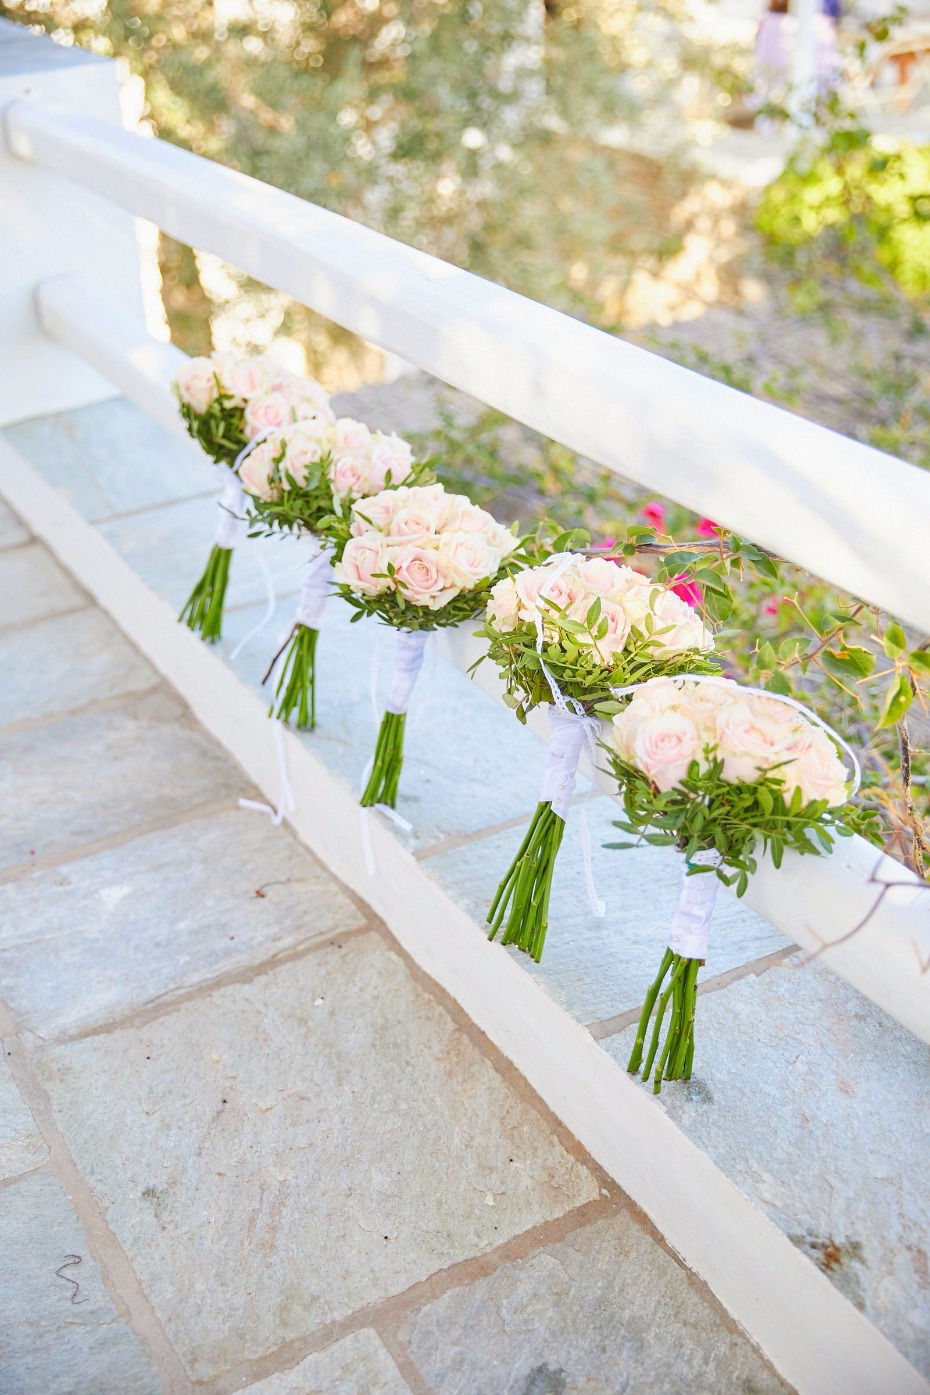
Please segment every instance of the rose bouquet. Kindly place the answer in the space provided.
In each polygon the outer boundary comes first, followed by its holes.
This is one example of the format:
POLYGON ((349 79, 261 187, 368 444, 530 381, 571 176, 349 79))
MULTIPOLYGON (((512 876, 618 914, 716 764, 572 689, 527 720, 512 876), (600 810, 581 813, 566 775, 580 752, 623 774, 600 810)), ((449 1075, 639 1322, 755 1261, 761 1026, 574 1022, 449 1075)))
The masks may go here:
POLYGON ((292 375, 265 356, 239 360, 227 353, 190 359, 174 378, 173 388, 188 432, 223 471, 224 483, 221 518, 206 567, 178 617, 210 643, 219 640, 231 558, 240 533, 243 498, 235 467, 254 444, 270 431, 298 420, 333 422, 328 395, 317 383, 292 375))
POLYGON ((355 500, 376 494, 423 474, 414 463, 410 445, 397 436, 371 431, 362 423, 344 417, 331 424, 319 418, 289 424, 265 437, 240 463, 238 475, 248 497, 252 534, 292 531, 306 538, 310 555, 292 630, 269 667, 266 682, 286 650, 270 711, 285 722, 296 712, 298 729, 315 727, 316 651, 318 634, 332 580, 333 526, 355 500))
POLYGON ((706 654, 712 643, 699 614, 665 587, 624 565, 565 552, 494 585, 482 634, 488 638, 488 654, 506 680, 506 700, 524 722, 527 711, 541 704, 549 707, 549 745, 540 798, 529 828, 487 913, 491 939, 503 928, 502 943, 513 943, 539 961, 544 947, 554 869, 573 793, 579 758, 587 741, 593 748, 602 717, 618 710, 612 688, 672 671, 709 671, 713 666, 706 654))
MULTIPOLYGON (((792 700, 743 688, 729 679, 667 678, 642 685, 613 720, 609 757, 622 797, 623 819, 615 826, 649 843, 676 846, 683 860, 684 881, 659 973, 647 993, 628 1069, 648 1079, 654 1067, 654 1092, 659 1093, 662 1080, 689 1079, 692 1071, 697 976, 706 957, 710 923, 719 881, 734 887, 738 896, 745 893, 761 845, 778 868, 787 848, 807 855, 828 851, 835 835, 853 831, 837 812, 850 798, 850 775, 839 756, 836 737, 792 700), (670 1000, 672 1016, 660 1051, 661 1031, 670 1000), (647 1051, 646 1037, 653 1012, 655 1016, 647 1051)), ((844 745, 858 776, 858 762, 844 745)), ((609 844, 626 849, 634 843, 609 844)))
POLYGON ((347 528, 336 553, 335 579, 345 597, 356 610, 355 620, 371 614, 397 630, 397 648, 390 692, 379 730, 371 774, 361 798, 361 804, 395 806, 402 765, 405 716, 429 631, 473 619, 486 606, 489 589, 519 545, 513 533, 463 496, 447 493, 440 484, 390 489, 351 504, 347 528))

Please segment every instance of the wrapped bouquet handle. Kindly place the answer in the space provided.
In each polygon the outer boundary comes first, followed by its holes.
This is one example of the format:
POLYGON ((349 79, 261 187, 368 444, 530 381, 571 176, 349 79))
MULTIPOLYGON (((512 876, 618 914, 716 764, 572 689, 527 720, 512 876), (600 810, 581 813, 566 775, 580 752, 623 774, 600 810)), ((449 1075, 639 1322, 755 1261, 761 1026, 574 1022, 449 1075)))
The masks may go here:
MULTIPOLYGON (((554 870, 574 792, 581 752, 600 727, 599 721, 583 714, 551 707, 548 716, 550 735, 538 804, 526 834, 507 873, 500 884, 488 912, 489 938, 494 939, 500 931, 502 945, 515 944, 539 962, 543 951, 547 929, 554 870)), ((596 900, 589 866, 585 863, 592 908, 603 914, 603 906, 596 900)))
POLYGON ((245 503, 245 495, 238 478, 224 466, 218 466, 224 480, 222 497, 219 501, 220 515, 213 544, 205 567, 178 617, 193 631, 201 633, 205 641, 212 643, 221 638, 223 612, 232 556, 244 530, 243 514, 245 503))
POLYGON ((414 631, 398 629, 391 684, 380 726, 370 775, 360 800, 364 807, 384 805, 391 809, 395 808, 403 762, 403 745, 406 716, 413 690, 423 662, 428 633, 423 630, 414 631))
POLYGON ((278 674, 269 714, 285 722, 289 721, 296 711, 297 729, 314 729, 316 722, 316 654, 317 642, 331 588, 333 548, 329 542, 307 533, 306 541, 310 557, 301 587, 294 624, 287 638, 272 660, 262 682, 271 679, 283 654, 283 663, 278 674))

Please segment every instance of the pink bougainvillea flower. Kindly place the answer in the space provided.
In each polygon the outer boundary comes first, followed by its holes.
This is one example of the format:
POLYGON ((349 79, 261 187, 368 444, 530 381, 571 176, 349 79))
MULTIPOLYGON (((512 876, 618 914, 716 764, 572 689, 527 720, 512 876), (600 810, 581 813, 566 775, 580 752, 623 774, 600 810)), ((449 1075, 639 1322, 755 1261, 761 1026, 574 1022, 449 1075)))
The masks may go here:
POLYGON ((697 526, 697 531, 700 536, 705 537, 715 536, 718 531, 718 525, 713 521, 705 516, 699 519, 697 526))
POLYGON ((686 574, 681 574, 674 579, 671 590, 685 602, 693 607, 699 607, 702 600, 702 587, 686 574))
POLYGON ((642 517, 651 525, 660 530, 663 526, 665 521, 666 511, 664 506, 658 500, 651 500, 641 510, 642 517))

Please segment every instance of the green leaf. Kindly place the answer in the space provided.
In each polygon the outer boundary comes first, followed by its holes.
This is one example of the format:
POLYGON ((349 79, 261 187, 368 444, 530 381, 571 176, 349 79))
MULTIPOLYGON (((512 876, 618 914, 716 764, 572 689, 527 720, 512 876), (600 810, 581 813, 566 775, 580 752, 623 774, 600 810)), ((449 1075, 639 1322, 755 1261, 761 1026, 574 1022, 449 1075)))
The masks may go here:
POLYGON ((766 690, 779 695, 790 696, 792 692, 792 688, 790 683, 782 671, 774 671, 765 682, 764 686, 766 690))
POLYGON ((908 665, 919 672, 930 675, 930 651, 926 650, 916 650, 911 652, 908 658, 908 665))
POLYGON ((881 729, 896 725, 905 715, 913 699, 913 693, 909 680, 906 675, 900 674, 890 686, 886 695, 877 727, 881 729))
POLYGON ((907 649, 907 641, 903 630, 899 624, 892 622, 885 631, 883 637, 883 645, 886 655, 893 659, 899 657, 907 649))
POLYGON ((849 646, 836 649, 826 649, 820 657, 824 668, 835 677, 851 677, 855 679, 867 677, 874 671, 876 662, 875 655, 867 649, 857 646, 849 646))

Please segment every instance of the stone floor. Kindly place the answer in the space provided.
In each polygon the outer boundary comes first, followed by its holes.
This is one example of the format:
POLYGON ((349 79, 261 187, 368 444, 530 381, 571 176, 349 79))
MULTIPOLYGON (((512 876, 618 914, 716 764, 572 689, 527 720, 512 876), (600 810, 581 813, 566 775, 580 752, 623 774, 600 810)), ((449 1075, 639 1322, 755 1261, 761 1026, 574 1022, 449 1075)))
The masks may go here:
MULTIPOLYGON (((697 1281, 454 1004, 413 966, 384 927, 285 831, 237 802, 256 793, 174 694, 39 543, 0 505, 0 828, 0 1389, 4 1395, 220 1395, 244 1389, 269 1395, 772 1395, 784 1387, 697 1281)), ((632 985, 616 998, 573 980, 578 1011, 595 1016, 636 1001, 632 985)), ((744 930, 736 961, 771 947, 744 930)))

